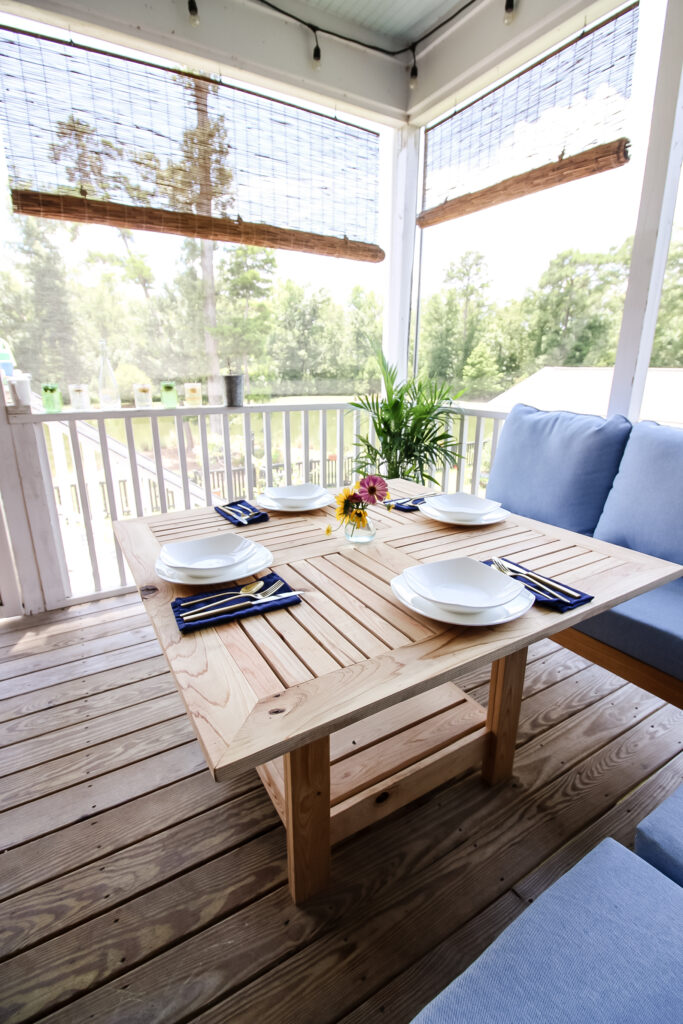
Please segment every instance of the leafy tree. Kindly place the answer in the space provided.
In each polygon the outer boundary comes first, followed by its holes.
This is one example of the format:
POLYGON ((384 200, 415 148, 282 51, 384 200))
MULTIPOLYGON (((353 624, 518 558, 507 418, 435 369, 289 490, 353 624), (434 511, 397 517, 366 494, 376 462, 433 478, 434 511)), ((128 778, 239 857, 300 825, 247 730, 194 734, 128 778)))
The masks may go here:
POLYGON ((218 283, 218 324, 216 332, 221 360, 227 364, 230 372, 247 371, 249 357, 257 359, 261 354, 267 342, 270 327, 271 311, 269 300, 272 289, 272 280, 276 267, 276 258, 270 250, 248 246, 238 246, 230 250, 227 260, 220 265, 218 283))
POLYGON ((357 386, 376 390, 380 383, 377 371, 375 352, 381 347, 382 335, 382 305, 377 296, 359 286, 353 286, 346 314, 347 324, 347 335, 339 359, 343 363, 342 376, 357 382, 357 386))
POLYGON ((430 377, 448 382, 454 387, 462 378, 464 368, 474 348, 486 335, 491 315, 491 308, 487 298, 488 282, 483 255, 469 251, 464 253, 459 263, 450 265, 444 279, 445 287, 439 295, 433 296, 428 301, 423 316, 422 336, 424 340, 425 370, 430 377))
POLYGON ((269 346, 269 356, 271 372, 289 384, 284 393, 312 390, 322 380, 336 377, 339 371, 338 354, 338 341, 343 331, 343 316, 324 289, 309 294, 305 288, 287 280, 275 290, 273 323, 269 346))
POLYGON ((615 253, 606 255, 580 253, 575 250, 568 250, 557 255, 542 276, 534 297, 536 310, 531 330, 534 353, 541 365, 602 365, 613 360, 618 329, 613 291, 623 277, 622 266, 615 253))
POLYGON ((664 279, 651 360, 651 365, 659 367, 683 367, 683 242, 672 241, 670 248, 664 279))
POLYGON ((483 341, 479 341, 471 353, 463 370, 462 381, 466 398, 470 400, 485 398, 499 390, 501 381, 501 375, 495 353, 490 345, 483 341))
POLYGON ((455 382, 460 356, 457 343, 458 323, 458 307, 457 296, 454 290, 448 289, 434 295, 427 300, 422 317, 420 338, 422 354, 421 360, 424 371, 430 378, 442 381, 455 382))
POLYGON ((71 299, 67 283, 67 274, 56 239, 58 229, 53 223, 36 218, 22 217, 17 219, 20 231, 19 240, 15 247, 18 258, 18 267, 25 281, 23 288, 15 284, 8 295, 3 295, 3 320, 9 329, 4 329, 18 365, 30 372, 40 381, 55 380, 64 391, 69 381, 83 377, 85 370, 82 348, 77 337, 71 299), (6 308, 18 298, 22 315, 20 320, 6 308))
POLYGON ((71 114, 64 122, 58 122, 55 141, 50 145, 50 155, 55 162, 67 162, 66 173, 74 193, 86 198, 108 199, 113 191, 123 187, 129 194, 132 187, 120 170, 123 153, 122 148, 110 140, 99 137, 94 127, 87 122, 71 114))

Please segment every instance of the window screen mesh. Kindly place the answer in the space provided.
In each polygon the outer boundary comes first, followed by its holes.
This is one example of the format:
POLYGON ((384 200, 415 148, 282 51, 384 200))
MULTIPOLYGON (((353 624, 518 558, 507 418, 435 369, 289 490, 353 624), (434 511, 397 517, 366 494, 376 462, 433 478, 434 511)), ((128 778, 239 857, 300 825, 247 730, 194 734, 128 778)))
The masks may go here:
POLYGON ((209 79, 62 41, 0 28, 0 75, 2 120, 11 188, 187 213, 223 217, 369 242, 376 242, 379 139, 375 132, 209 79))
POLYGON ((427 130, 423 201, 423 209, 432 208, 450 199, 482 189, 504 179, 584 151, 623 135, 630 92, 638 22, 637 6, 593 30, 427 130))

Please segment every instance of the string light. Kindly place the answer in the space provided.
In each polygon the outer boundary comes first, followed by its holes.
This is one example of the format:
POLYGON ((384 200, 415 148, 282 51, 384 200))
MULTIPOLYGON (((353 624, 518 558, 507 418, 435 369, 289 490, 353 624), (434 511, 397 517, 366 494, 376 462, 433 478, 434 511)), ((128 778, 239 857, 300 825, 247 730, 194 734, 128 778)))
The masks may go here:
POLYGON ((197 27, 200 22, 198 7, 196 0, 188 0, 188 8, 189 20, 193 27, 197 27))
MULTIPOLYGON (((304 18, 285 10, 270 0, 256 0, 261 4, 309 29, 314 34, 315 42, 313 53, 313 66, 319 71, 321 62, 321 53, 318 37, 319 32, 335 38, 384 55, 395 57, 407 52, 412 52, 412 63, 409 73, 409 83, 411 90, 417 86, 418 70, 416 60, 416 47, 455 19, 480 0, 467 0, 455 11, 416 40, 397 50, 392 50, 357 39, 329 29, 324 29, 307 22, 304 18)), ((508 4, 511 4, 513 16, 517 0, 505 0, 506 6, 506 20, 508 4)), ((196 7, 196 0, 190 0, 190 4, 194 2, 196 7)))
POLYGON ((504 22, 506 25, 512 22, 516 13, 516 0, 505 0, 504 9, 504 22))

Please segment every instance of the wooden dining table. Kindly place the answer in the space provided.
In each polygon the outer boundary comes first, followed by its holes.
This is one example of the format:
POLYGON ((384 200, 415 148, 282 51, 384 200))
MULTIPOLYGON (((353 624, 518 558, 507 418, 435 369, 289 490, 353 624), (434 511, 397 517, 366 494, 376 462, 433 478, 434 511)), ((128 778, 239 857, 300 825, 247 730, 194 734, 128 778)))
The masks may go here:
MULTIPOLYGON (((681 566, 512 514, 498 524, 458 526, 436 521, 421 513, 376 507, 370 511, 377 529, 376 541, 361 548, 350 545, 340 529, 326 535, 325 526, 335 523, 333 506, 306 513, 271 513, 268 521, 237 528, 208 507, 116 522, 114 528, 212 774, 219 782, 251 765, 256 769, 286 829, 290 891, 295 902, 302 902, 328 885, 332 845, 451 779, 477 769, 486 783, 497 784, 511 777, 528 646, 682 574, 681 566), (389 581, 410 565, 462 556, 483 560, 499 554, 595 596, 590 603, 562 613, 535 606, 515 620, 489 627, 447 625, 411 611, 394 596, 389 581), (302 594, 301 603, 181 635, 170 604, 174 597, 191 595, 197 588, 162 581, 154 568, 162 544, 238 530, 274 553, 273 569, 302 594), (491 668, 488 708, 482 707, 457 685, 464 675, 489 664, 491 668)), ((392 497, 419 495, 427 489, 408 481, 390 481, 392 497)))

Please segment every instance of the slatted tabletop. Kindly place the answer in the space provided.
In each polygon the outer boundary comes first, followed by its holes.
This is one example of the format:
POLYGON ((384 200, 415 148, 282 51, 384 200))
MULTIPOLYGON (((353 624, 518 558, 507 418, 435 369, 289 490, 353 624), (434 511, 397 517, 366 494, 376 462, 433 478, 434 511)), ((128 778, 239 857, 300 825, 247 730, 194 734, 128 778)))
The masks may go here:
MULTIPOLYGON (((116 524, 117 534, 181 692, 211 770, 220 779, 231 769, 259 764, 302 743, 344 727, 386 707, 568 627, 627 598, 680 575, 680 566, 516 516, 487 527, 456 527, 436 522, 417 512, 373 510, 378 540, 361 551, 349 546, 340 530, 327 537, 324 526, 334 521, 332 507, 305 514, 271 514, 270 521, 241 529, 253 540, 266 545, 274 554, 274 568, 292 587, 306 591, 300 605, 180 636, 169 604, 174 597, 190 595, 194 588, 165 583, 154 573, 154 564, 163 543, 237 530, 209 508, 138 519, 116 524), (390 579, 409 565, 461 555, 482 559, 501 554, 595 595, 592 603, 563 614, 535 608, 513 622, 489 628, 454 627, 426 619, 401 605, 390 590, 390 579)), ((419 494, 417 485, 393 482, 392 495, 419 494)))
MULTIPOLYGON (((377 541, 360 549, 350 546, 339 529, 328 536, 324 528, 335 520, 332 506, 306 514, 272 513, 268 521, 238 529, 209 507, 116 523, 114 527, 214 778, 226 779, 248 766, 256 767, 288 831, 291 888, 296 900, 323 886, 327 868, 322 862, 316 878, 312 850, 325 848, 453 777, 480 765, 486 781, 497 782, 511 773, 527 646, 681 574, 680 566, 514 515, 495 525, 463 527, 437 522, 420 513, 376 508, 371 513, 377 526, 377 541), (408 566, 462 555, 482 560, 500 554, 594 595, 594 601, 563 614, 535 606, 516 620, 492 627, 446 626, 407 609, 394 597, 389 581, 408 566), (198 589, 165 583, 153 569, 163 543, 238 530, 273 551, 273 569, 304 595, 301 604, 180 635, 171 607, 172 599, 198 589), (456 686, 460 676, 491 662, 493 666, 488 713, 456 686), (292 868, 297 858, 304 866, 298 891, 292 868), (322 808, 318 817, 310 811, 319 797, 322 808)), ((426 489, 406 481, 391 481, 392 496, 416 495, 426 489)))

